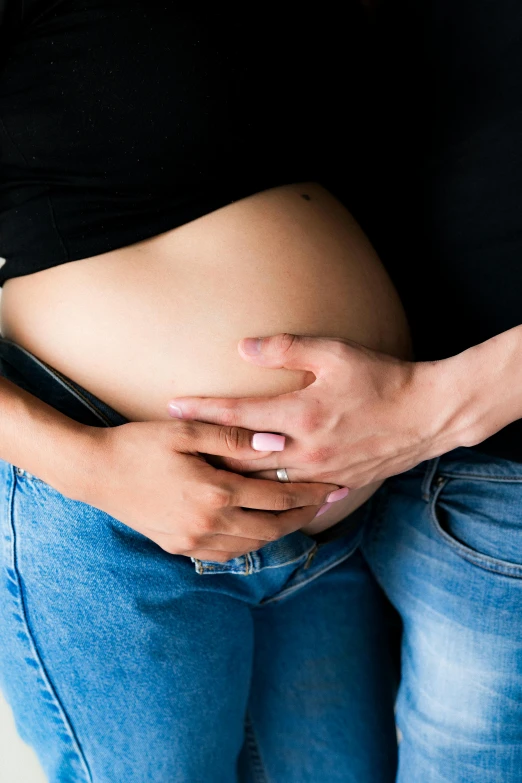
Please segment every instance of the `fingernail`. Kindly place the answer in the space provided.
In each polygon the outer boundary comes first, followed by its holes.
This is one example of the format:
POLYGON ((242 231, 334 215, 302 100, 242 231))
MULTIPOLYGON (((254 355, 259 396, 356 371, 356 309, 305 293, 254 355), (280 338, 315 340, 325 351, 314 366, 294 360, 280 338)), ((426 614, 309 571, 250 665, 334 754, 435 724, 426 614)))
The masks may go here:
POLYGON ((244 353, 250 355, 258 355, 261 351, 261 338, 246 338, 241 341, 241 348, 244 353))
POLYGON ((183 418, 183 412, 181 408, 173 402, 169 402, 167 407, 169 415, 176 418, 183 418))
POLYGON ((269 433, 255 433, 252 438, 252 449, 259 451, 283 451, 285 446, 285 436, 269 433))
POLYGON ((346 486, 332 492, 326 497, 326 502, 331 503, 338 501, 344 498, 348 495, 350 490, 346 486))
POLYGON ((323 514, 331 505, 330 503, 324 503, 326 504, 322 505, 317 513, 314 518, 316 518, 323 514))

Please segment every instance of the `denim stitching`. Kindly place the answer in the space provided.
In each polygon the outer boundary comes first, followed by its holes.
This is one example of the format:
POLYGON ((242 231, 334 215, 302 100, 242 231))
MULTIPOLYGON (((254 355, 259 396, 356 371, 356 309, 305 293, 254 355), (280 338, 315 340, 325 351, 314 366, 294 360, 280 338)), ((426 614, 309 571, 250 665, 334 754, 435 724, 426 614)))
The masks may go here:
POLYGON ((438 472, 446 477, 484 481, 491 481, 505 483, 522 483, 522 477, 491 474, 485 474, 462 472, 456 471, 449 469, 440 468, 438 472))
POLYGON ((249 714, 247 713, 245 721, 245 739, 246 745, 251 762, 251 767, 255 783, 268 783, 268 779, 266 775, 259 748, 255 735, 253 724, 249 714))
POLYGON ((431 489, 434 477, 437 470, 440 458, 438 457, 428 461, 427 463, 425 472, 421 487, 421 491, 422 497, 425 502, 429 502, 431 494, 431 489))
POLYGON ((430 506, 430 517, 433 528, 440 538, 458 555, 469 562, 484 570, 494 573, 515 578, 522 579, 522 565, 511 564, 496 558, 476 552, 470 548, 456 540, 443 529, 437 517, 436 510, 437 503, 440 495, 448 481, 442 481, 437 487, 434 493, 430 506))
MULTIPOLYGON (((287 566, 299 562, 300 560, 304 560, 308 557, 309 553, 313 547, 311 549, 292 559, 283 562, 279 562, 272 565, 268 565, 261 566, 258 564, 257 568, 257 573, 263 571, 287 566)), ((257 559, 260 564, 260 558, 257 559)))
POLYGON ((241 569, 234 567, 224 568, 225 564, 219 563, 213 564, 209 561, 201 561, 195 558, 191 558, 196 565, 196 569, 199 574, 203 574, 207 571, 216 571, 228 574, 233 573, 237 575, 246 576, 265 570, 283 567, 296 563, 307 558, 314 547, 312 546, 310 550, 292 559, 272 565, 268 565, 260 567, 253 564, 257 561, 258 565, 260 561, 258 556, 254 558, 255 552, 250 553, 242 557, 247 561, 245 566, 241 569), (207 562, 212 564, 206 565, 207 562))
POLYGON ((323 567, 295 584, 283 590, 271 597, 261 601, 259 605, 263 606, 270 603, 278 601, 296 592, 296 591, 309 584, 320 576, 346 560, 353 555, 361 543, 361 536, 359 536, 354 543, 354 547, 336 559, 333 558, 325 563, 323 567))
POLYGON ((203 561, 196 558, 191 558, 195 565, 197 573, 202 575, 208 572, 216 572, 222 574, 249 575, 249 565, 247 560, 247 556, 240 556, 243 562, 243 566, 233 566, 225 567, 227 562, 223 563, 210 561, 203 561))
MULTIPOLYGON (((378 546, 383 534, 385 517, 385 509, 389 494, 389 486, 386 482, 381 489, 377 491, 376 495, 370 499, 363 527, 363 536, 361 544, 361 549, 364 555, 367 550, 371 556, 372 549, 378 546), (374 518, 370 521, 367 519, 372 511, 374 518)), ((375 576, 382 579, 385 569, 381 562, 379 557, 376 562, 371 564, 371 569, 375 576)))
MULTIPOLYGON (((8 513, 11 535, 12 568, 8 578, 16 585, 18 592, 18 598, 20 606, 19 613, 23 620, 23 626, 29 645, 31 657, 37 665, 39 674, 45 685, 47 691, 51 697, 61 719, 77 758, 76 762, 81 767, 82 777, 82 783, 94 783, 89 766, 65 709, 58 696, 56 690, 44 665, 29 624, 21 576, 18 570, 16 550, 16 531, 13 512, 14 504, 14 497, 17 479, 13 466, 11 466, 10 473, 12 481, 10 491, 8 513)), ((81 783, 76 772, 74 772, 74 780, 81 783)))

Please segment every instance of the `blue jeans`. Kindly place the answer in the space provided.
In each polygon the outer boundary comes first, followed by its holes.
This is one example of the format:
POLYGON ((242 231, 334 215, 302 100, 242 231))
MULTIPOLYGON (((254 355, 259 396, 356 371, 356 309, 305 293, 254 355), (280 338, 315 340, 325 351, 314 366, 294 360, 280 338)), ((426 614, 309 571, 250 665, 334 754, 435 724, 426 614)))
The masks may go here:
POLYGON ((363 550, 370 566, 403 619, 402 676, 397 705, 397 719, 402 736, 399 752, 398 783, 522 783, 522 464, 486 456, 473 449, 459 449, 386 482, 380 492, 370 501, 372 524, 366 528, 363 550))
MULTIPOLYGON (((13 710, 20 735, 34 748, 51 783, 256 783, 393 783, 397 764, 393 713, 394 685, 388 643, 385 600, 359 551, 367 505, 316 538, 296 532, 250 555, 221 564, 170 555, 146 537, 92 506, 67 498, 46 483, 18 467, 0 460, 0 685, 13 710)), ((0 339, 0 373, 76 420, 95 426, 119 426, 126 420, 87 391, 12 343, 0 339)))

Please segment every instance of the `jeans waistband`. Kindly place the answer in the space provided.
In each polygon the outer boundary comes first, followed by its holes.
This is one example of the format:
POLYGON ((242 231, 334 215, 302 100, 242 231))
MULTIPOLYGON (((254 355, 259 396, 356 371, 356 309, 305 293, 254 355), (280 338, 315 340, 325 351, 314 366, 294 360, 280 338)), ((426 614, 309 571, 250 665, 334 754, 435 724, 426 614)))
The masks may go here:
MULTIPOLYGON (((349 556, 358 546, 368 509, 364 506, 316 536, 309 536, 297 531, 286 536, 262 549, 223 564, 194 560, 196 569, 201 573, 233 573, 248 574, 279 566, 283 566, 303 559, 307 562, 300 581, 314 578, 324 569, 349 556), (309 566, 313 558, 314 566, 309 566)), ((6 338, 0 337, 0 376, 4 377, 70 418, 87 425, 105 427, 126 424, 129 420, 77 383, 43 361, 24 348, 6 338)))
POLYGON ((116 426, 129 422, 126 418, 94 395, 19 345, 0 336, 0 375, 22 388, 74 420, 87 425, 107 427, 116 426))
POLYGON ((429 495, 428 488, 439 478, 445 478, 464 479, 470 481, 516 483, 522 483, 522 463, 480 451, 480 444, 476 447, 459 447, 450 452, 421 463, 406 474, 401 474, 396 477, 400 482, 402 476, 413 475, 422 476, 423 494, 425 498, 429 495))

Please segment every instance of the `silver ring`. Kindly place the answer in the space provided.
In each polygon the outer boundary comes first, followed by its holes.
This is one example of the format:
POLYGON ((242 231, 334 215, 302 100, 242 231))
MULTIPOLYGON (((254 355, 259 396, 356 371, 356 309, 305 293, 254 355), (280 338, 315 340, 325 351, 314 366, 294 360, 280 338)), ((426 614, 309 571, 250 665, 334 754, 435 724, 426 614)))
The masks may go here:
POLYGON ((276 470, 277 479, 281 482, 290 482, 287 472, 285 468, 281 468, 276 470))

